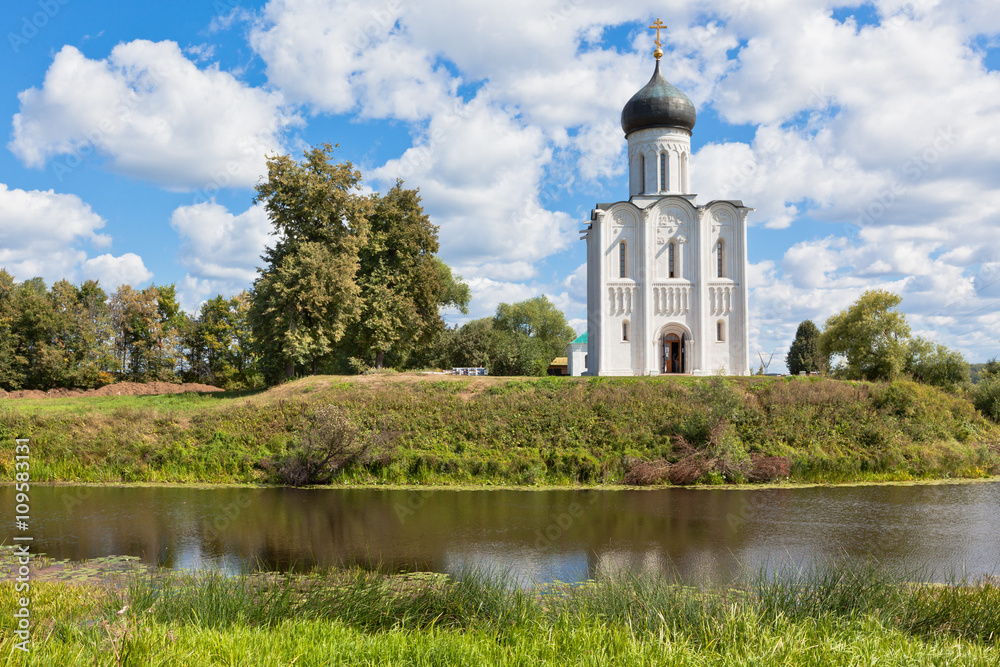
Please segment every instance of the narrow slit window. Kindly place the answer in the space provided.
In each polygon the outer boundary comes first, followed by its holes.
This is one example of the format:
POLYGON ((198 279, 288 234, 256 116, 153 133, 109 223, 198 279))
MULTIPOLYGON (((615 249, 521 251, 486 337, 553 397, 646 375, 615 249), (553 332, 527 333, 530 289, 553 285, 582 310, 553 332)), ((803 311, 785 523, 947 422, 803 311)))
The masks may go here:
POLYGON ((640 185, 640 192, 645 194, 646 188, 645 160, 645 155, 641 153, 639 163, 640 185))
POLYGON ((725 322, 721 320, 717 322, 717 340, 721 342, 725 341, 725 322))
POLYGON ((667 171, 666 154, 661 152, 660 157, 660 191, 667 191, 667 171))
POLYGON ((669 278, 676 278, 675 267, 675 245, 672 241, 668 247, 668 262, 669 278))
POLYGON ((622 339, 625 343, 629 341, 629 322, 624 320, 622 327, 622 339))
POLYGON ((724 253, 723 242, 720 240, 717 245, 717 274, 719 278, 724 277, 724 253))
POLYGON ((619 243, 619 268, 620 278, 626 278, 626 245, 624 241, 619 243))

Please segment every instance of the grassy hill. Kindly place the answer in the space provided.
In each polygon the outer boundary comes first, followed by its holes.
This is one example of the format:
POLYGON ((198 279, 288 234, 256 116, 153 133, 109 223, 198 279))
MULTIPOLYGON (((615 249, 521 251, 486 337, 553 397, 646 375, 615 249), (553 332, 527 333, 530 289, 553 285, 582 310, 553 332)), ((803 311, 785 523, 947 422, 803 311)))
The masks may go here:
MULTIPOLYGON (((345 483, 534 485, 538 484, 727 483, 780 478, 796 482, 878 481, 1000 475, 1000 428, 977 413, 965 396, 902 380, 889 384, 844 382, 820 378, 480 378, 403 374, 371 376, 307 378, 261 392, 146 396, 0 400, 0 441, 30 437, 32 481, 261 483, 274 480, 275 462, 298 449, 304 434, 314 439, 348 421, 362 428, 394 433, 394 439, 347 463, 335 481, 345 483)), ((13 446, 0 449, 0 473, 13 479, 13 446)))

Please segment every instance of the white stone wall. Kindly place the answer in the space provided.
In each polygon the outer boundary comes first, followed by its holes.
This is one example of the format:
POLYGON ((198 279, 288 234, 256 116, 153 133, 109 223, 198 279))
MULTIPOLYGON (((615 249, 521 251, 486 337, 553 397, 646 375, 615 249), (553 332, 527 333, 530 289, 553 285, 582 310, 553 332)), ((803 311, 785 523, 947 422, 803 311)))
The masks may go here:
POLYGON ((572 343, 567 346, 568 368, 568 372, 570 376, 580 376, 587 371, 588 351, 588 344, 584 343, 580 343, 574 344, 572 343))
POLYGON ((687 338, 685 372, 697 375, 749 373, 747 334, 745 221, 748 210, 729 202, 715 202, 698 207, 689 196, 667 195, 653 198, 640 197, 595 211, 591 226, 586 232, 588 247, 588 349, 590 373, 604 375, 639 375, 660 374, 663 368, 662 339, 667 331, 687 338), (675 244, 675 275, 669 276, 669 244, 675 244), (723 276, 718 275, 717 243, 723 241, 723 276), (621 276, 621 245, 625 242, 625 277, 621 276), (627 341, 622 326, 627 322, 629 328, 627 341))
POLYGON ((685 194, 690 192, 690 146, 691 134, 685 130, 674 128, 649 128, 632 132, 628 137, 628 145, 630 196, 642 195, 685 194), (664 176, 661 180, 661 166, 665 167, 664 176))

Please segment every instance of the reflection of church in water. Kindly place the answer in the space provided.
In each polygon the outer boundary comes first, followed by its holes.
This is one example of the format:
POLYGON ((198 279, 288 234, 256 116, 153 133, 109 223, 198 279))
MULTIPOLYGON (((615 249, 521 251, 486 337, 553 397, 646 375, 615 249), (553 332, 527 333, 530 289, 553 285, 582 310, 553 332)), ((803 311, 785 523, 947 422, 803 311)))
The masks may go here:
POLYGON ((657 20, 656 66, 651 80, 626 103, 620 120, 628 143, 629 201, 596 205, 586 232, 588 275, 588 326, 585 364, 575 358, 577 368, 586 365, 590 375, 712 374, 748 374, 746 258, 746 216, 751 210, 738 201, 715 201, 699 206, 690 191, 690 144, 697 113, 691 101, 660 74, 659 28, 665 27, 657 20))

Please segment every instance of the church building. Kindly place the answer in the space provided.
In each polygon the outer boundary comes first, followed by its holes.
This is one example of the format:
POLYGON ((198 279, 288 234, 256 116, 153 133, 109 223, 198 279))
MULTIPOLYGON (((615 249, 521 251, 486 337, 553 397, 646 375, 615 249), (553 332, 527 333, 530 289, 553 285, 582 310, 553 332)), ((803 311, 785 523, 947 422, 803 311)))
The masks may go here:
POLYGON ((586 341, 587 375, 727 374, 745 375, 750 373, 747 324, 746 247, 746 218, 751 209, 738 200, 716 200, 700 206, 690 188, 691 138, 697 115, 692 102, 661 75, 659 30, 666 27, 658 19, 652 27, 657 30, 654 72, 650 81, 629 100, 622 111, 621 123, 628 145, 629 200, 596 205, 583 237, 587 244, 587 279, 588 325, 586 341))

